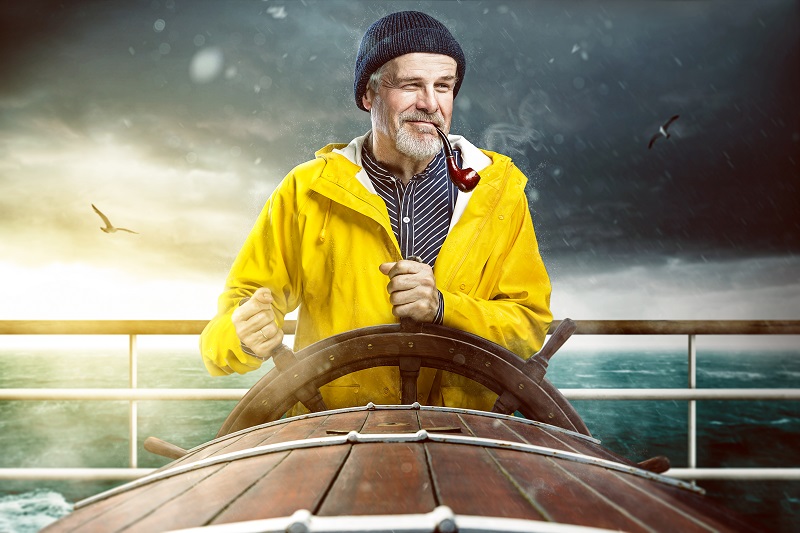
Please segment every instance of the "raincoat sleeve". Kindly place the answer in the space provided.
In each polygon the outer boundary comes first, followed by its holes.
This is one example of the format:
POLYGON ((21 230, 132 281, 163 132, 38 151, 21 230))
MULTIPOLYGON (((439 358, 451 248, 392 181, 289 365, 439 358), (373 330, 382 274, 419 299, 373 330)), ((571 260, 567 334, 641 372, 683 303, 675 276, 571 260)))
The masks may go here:
POLYGON ((281 183, 270 197, 235 260, 227 277, 225 290, 219 298, 217 315, 212 319, 201 334, 200 347, 204 363, 209 373, 216 376, 237 373, 241 374, 260 368, 262 361, 243 352, 231 318, 233 312, 243 298, 251 296, 260 286, 271 289, 274 299, 273 307, 278 327, 283 327, 284 315, 298 307, 300 293, 299 254, 292 244, 298 242, 296 187, 295 179, 291 173, 281 183))
POLYGON ((522 193, 509 222, 511 230, 506 239, 492 234, 497 240, 497 248, 485 265, 473 265, 468 270, 479 273, 479 281, 471 285, 470 280, 455 279, 449 286, 450 290, 441 289, 444 301, 444 325, 473 333, 503 346, 526 360, 541 348, 553 317, 550 308, 551 284, 540 254, 526 197, 522 193))

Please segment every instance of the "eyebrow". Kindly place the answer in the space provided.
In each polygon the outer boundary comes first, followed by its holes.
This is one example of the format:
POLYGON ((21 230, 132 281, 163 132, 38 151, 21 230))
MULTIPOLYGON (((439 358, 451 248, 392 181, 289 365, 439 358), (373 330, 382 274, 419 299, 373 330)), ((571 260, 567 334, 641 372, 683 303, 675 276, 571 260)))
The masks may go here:
MULTIPOLYGON (((393 78, 394 83, 406 83, 411 82, 420 81, 424 78, 418 76, 414 76, 402 77, 397 76, 393 78)), ((448 75, 439 77, 434 81, 452 81, 457 79, 457 75, 448 75)))

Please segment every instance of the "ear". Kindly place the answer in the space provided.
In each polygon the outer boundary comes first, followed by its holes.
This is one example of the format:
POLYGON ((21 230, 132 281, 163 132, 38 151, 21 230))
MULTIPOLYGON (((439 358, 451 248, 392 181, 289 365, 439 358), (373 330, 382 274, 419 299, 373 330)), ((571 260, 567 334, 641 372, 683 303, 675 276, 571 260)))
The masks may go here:
POLYGON ((362 96, 362 105, 367 111, 371 111, 371 109, 374 97, 374 93, 371 88, 367 88, 366 92, 362 96))

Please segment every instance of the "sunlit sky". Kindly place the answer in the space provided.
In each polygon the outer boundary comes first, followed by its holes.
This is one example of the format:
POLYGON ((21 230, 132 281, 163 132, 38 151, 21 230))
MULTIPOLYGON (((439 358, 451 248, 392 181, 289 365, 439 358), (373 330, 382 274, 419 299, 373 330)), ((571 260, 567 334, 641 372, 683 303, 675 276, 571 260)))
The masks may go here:
POLYGON ((186 2, 169 0, 148 2, 70 2, 58 7, 47 1, 3 4, 0 16, 0 319, 210 319, 231 262, 272 189, 290 169, 328 142, 345 142, 369 128, 368 115, 354 107, 351 71, 360 35, 372 21, 391 11, 420 8, 443 20, 462 43, 469 61, 463 88, 457 99, 453 129, 481 146, 509 153, 530 178, 529 195, 543 256, 553 282, 552 308, 557 319, 800 319, 800 206, 798 158, 800 144, 798 6, 794 1, 745 2, 592 2, 186 2), (670 137, 647 149, 649 137, 671 114, 681 114, 670 137), (115 224, 139 232, 106 234, 90 204, 96 204, 115 224))

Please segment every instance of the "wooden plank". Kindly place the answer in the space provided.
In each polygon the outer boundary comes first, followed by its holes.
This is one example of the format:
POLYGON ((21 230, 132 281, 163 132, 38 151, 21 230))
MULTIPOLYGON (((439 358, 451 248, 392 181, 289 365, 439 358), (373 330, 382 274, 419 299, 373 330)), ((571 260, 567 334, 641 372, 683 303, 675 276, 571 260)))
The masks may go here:
POLYGON ((682 489, 661 484, 651 483, 647 480, 633 476, 618 474, 620 479, 641 491, 649 494, 656 498, 667 500, 675 507, 685 513, 698 518, 702 517, 702 521, 721 531, 761 531, 761 528, 749 523, 742 517, 717 502, 709 495, 702 496, 682 489))
POLYGON ((215 524, 289 516, 299 509, 316 510, 350 451, 350 445, 340 445, 313 449, 295 450, 271 472, 260 480, 212 521, 215 524))
POLYGON ((90 521, 118 506, 130 499, 135 498, 149 487, 143 486, 99 501, 89 506, 74 511, 45 528, 42 532, 53 533, 58 533, 77 530, 80 525, 90 521))
POLYGON ((238 460, 227 464, 216 472, 170 500, 150 514, 125 529, 125 533, 146 533, 203 526, 210 521, 258 480, 282 462, 289 452, 282 452, 238 460))
POLYGON ((257 445, 270 436, 277 432, 281 428, 280 424, 272 427, 225 439, 219 442, 212 444, 194 452, 166 466, 170 467, 193 462, 212 456, 227 453, 239 449, 244 449, 257 445), (237 444, 236 448, 231 447, 237 444))
POLYGON ((114 532, 123 530, 127 527, 133 525, 142 518, 189 489, 207 477, 221 469, 225 465, 215 465, 164 480, 160 482, 144 486, 134 494, 122 494, 113 498, 119 498, 118 504, 101 514, 94 514, 93 506, 82 508, 78 512, 94 515, 92 519, 87 521, 73 531, 81 533, 96 532, 114 532))
POLYGON ((509 422, 509 427, 520 435, 526 442, 559 450, 569 451, 609 460, 631 466, 635 466, 635 462, 622 456, 605 449, 603 447, 571 435, 558 432, 550 432, 545 429, 520 422, 509 422))
MULTIPOLYGON (((484 438, 496 439, 519 443, 524 443, 525 440, 509 428, 506 424, 505 420, 501 419, 483 416, 462 414, 460 417, 464 422, 469 432, 474 436, 484 438)), ((536 444, 534 441, 530 443, 536 444)))
POLYGON ((512 484, 485 448, 442 443, 426 443, 425 447, 429 455, 433 481, 440 505, 447 505, 456 513, 460 514, 540 520, 545 519, 525 494, 512 484))
POLYGON ((361 431, 368 415, 368 411, 357 411, 359 412, 342 413, 326 417, 323 423, 318 426, 309 436, 309 438, 325 437, 346 434, 352 431, 361 431))
POLYGON ((309 438, 328 417, 316 417, 309 419, 289 422, 252 431, 209 446, 168 465, 168 467, 191 463, 209 457, 269 444, 309 438))
MULTIPOLYGON (((425 411, 418 411, 418 417, 420 424, 420 428, 428 430, 432 428, 461 428, 460 434, 465 435, 470 435, 469 431, 463 422, 456 413, 425 411)), ((451 433, 459 434, 457 431, 450 432, 451 433)))
POLYGON ((597 466, 557 460, 556 465, 572 475, 578 480, 604 495, 608 500, 625 509, 634 517, 644 523, 652 526, 656 529, 668 531, 693 532, 706 532, 715 530, 719 526, 713 527, 705 527, 695 520, 690 519, 685 513, 669 503, 669 499, 664 499, 654 496, 653 488, 658 482, 642 480, 647 486, 647 491, 638 491, 633 486, 624 482, 621 478, 635 477, 628 474, 619 474, 597 466))
POLYGON ((424 513, 432 511, 436 505, 424 450, 420 443, 361 443, 353 445, 351 452, 318 512, 319 515, 331 516, 340 515, 358 515, 424 513))
POLYGON ((301 420, 297 420, 287 424, 279 426, 278 431, 270 434, 261 441, 260 445, 276 444, 296 440, 307 439, 313 433, 327 420, 328 416, 319 416, 301 420))
POLYGON ((370 411, 362 431, 365 433, 375 433, 379 434, 392 433, 413 433, 420 429, 417 415, 418 411, 409 409, 407 410, 396 410, 370 411))
POLYGON ((561 523, 612 529, 619 529, 629 532, 648 531, 647 527, 624 510, 617 507, 600 494, 581 482, 565 474, 549 457, 509 450, 494 449, 490 451, 513 480, 535 504, 548 520, 561 523))

